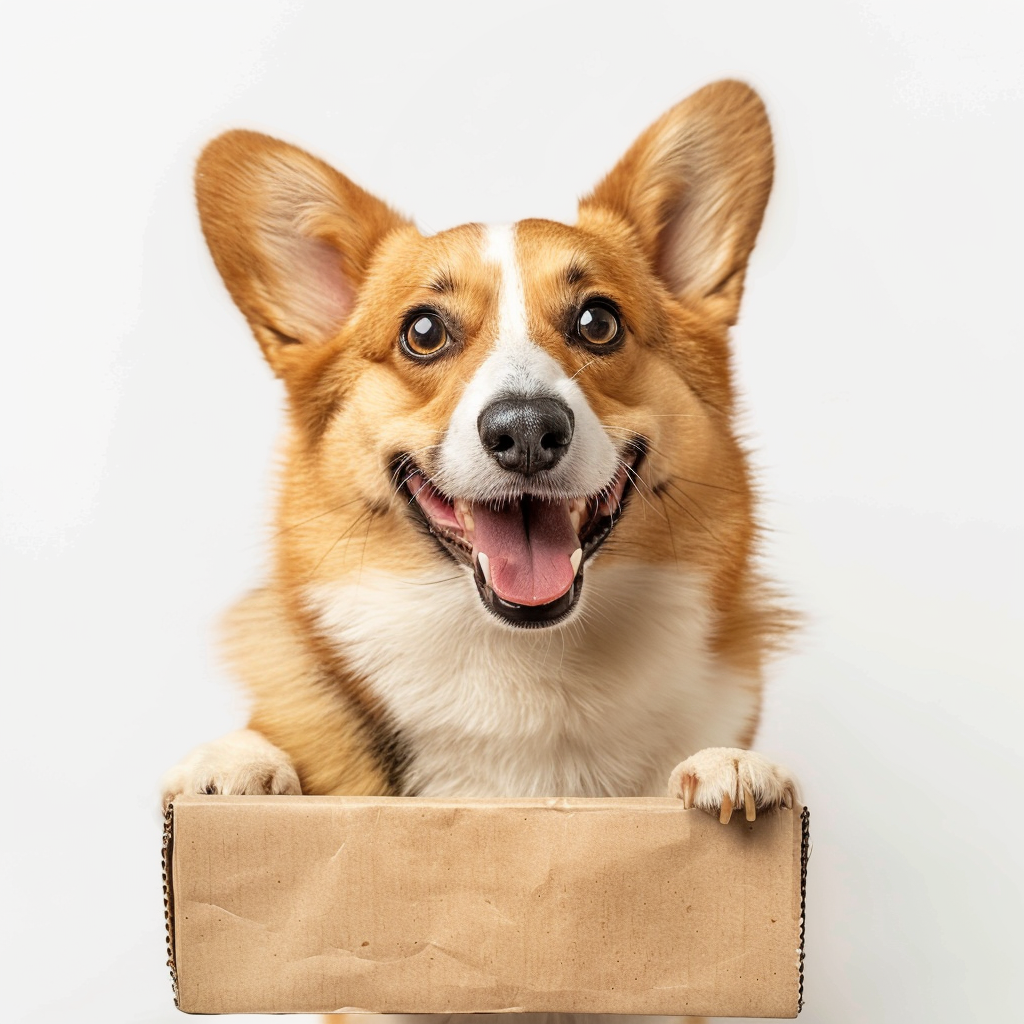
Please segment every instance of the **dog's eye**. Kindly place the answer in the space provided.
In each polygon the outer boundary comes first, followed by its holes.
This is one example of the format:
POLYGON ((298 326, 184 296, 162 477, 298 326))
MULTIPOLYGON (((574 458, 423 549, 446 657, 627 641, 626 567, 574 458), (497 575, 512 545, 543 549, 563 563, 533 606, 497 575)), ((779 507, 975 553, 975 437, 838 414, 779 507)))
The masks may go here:
POLYGON ((619 318, 611 308, 603 303, 590 303, 580 312, 576 325, 576 332, 580 341, 590 347, 606 349, 618 342, 622 336, 622 328, 619 318))
POLYGON ((428 312, 421 312, 413 315, 407 322, 402 334, 402 344, 407 353, 415 357, 426 357, 438 354, 448 343, 449 337, 443 322, 437 314, 428 312))

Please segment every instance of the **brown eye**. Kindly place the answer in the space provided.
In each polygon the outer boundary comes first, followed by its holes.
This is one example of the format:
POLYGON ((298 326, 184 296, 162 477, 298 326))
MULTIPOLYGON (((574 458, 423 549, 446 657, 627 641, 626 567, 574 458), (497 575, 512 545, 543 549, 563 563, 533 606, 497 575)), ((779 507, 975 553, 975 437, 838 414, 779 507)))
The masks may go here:
POLYGON ((436 355, 446 346, 449 337, 443 322, 437 314, 428 312, 415 313, 407 322, 402 335, 403 346, 408 353, 416 357, 424 357, 436 355))
POLYGON ((605 348, 620 340, 622 332, 619 319, 614 311, 606 305, 593 303, 583 309, 577 321, 576 330, 580 340, 589 346, 605 348))

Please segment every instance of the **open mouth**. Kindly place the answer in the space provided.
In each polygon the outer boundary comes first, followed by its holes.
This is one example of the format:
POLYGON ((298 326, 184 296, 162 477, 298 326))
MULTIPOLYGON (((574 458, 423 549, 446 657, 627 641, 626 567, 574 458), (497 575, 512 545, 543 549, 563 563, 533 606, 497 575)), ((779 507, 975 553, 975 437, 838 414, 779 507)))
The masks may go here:
POLYGON ((430 533, 458 564, 471 567, 481 600, 490 611, 507 622, 524 628, 552 625, 569 615, 581 593, 585 565, 608 538, 624 510, 644 450, 637 445, 621 458, 619 470, 607 486, 594 495, 554 498, 526 493, 491 504, 446 496, 433 486, 425 473, 408 458, 400 459, 402 485, 430 533))

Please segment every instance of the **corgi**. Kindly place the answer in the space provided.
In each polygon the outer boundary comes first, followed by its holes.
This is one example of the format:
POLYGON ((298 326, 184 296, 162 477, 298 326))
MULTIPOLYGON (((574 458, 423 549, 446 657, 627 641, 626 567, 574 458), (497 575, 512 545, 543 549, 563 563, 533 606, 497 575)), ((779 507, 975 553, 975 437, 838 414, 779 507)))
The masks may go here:
POLYGON ((771 133, 763 103, 749 86, 724 80, 696 92, 653 123, 581 204, 575 226, 534 219, 500 226, 465 225, 430 236, 331 167, 292 145, 253 132, 233 130, 211 142, 197 163, 196 186, 201 225, 217 268, 289 398, 270 578, 227 616, 226 650, 253 703, 248 727, 193 751, 163 779, 164 804, 180 793, 406 795, 430 797, 630 796, 671 794, 726 821, 739 806, 747 816, 794 801, 795 783, 786 770, 748 749, 758 726, 765 662, 789 627, 789 615, 755 565, 758 531, 750 466, 737 433, 729 338, 774 173, 771 133))

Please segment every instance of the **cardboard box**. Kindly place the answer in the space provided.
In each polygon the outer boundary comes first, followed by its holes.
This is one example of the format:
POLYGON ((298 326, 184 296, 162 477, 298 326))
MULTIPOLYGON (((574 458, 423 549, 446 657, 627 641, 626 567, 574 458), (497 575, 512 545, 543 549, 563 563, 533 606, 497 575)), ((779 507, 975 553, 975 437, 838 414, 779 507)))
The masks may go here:
POLYGON ((416 798, 232 797, 180 797, 167 815, 164 857, 170 964, 179 1008, 191 1013, 372 1011, 397 1012, 564 1011, 727 1016, 795 1017, 801 1006, 803 947, 802 917, 808 838, 808 812, 780 810, 747 822, 738 814, 728 826, 670 799, 437 800, 416 798))

